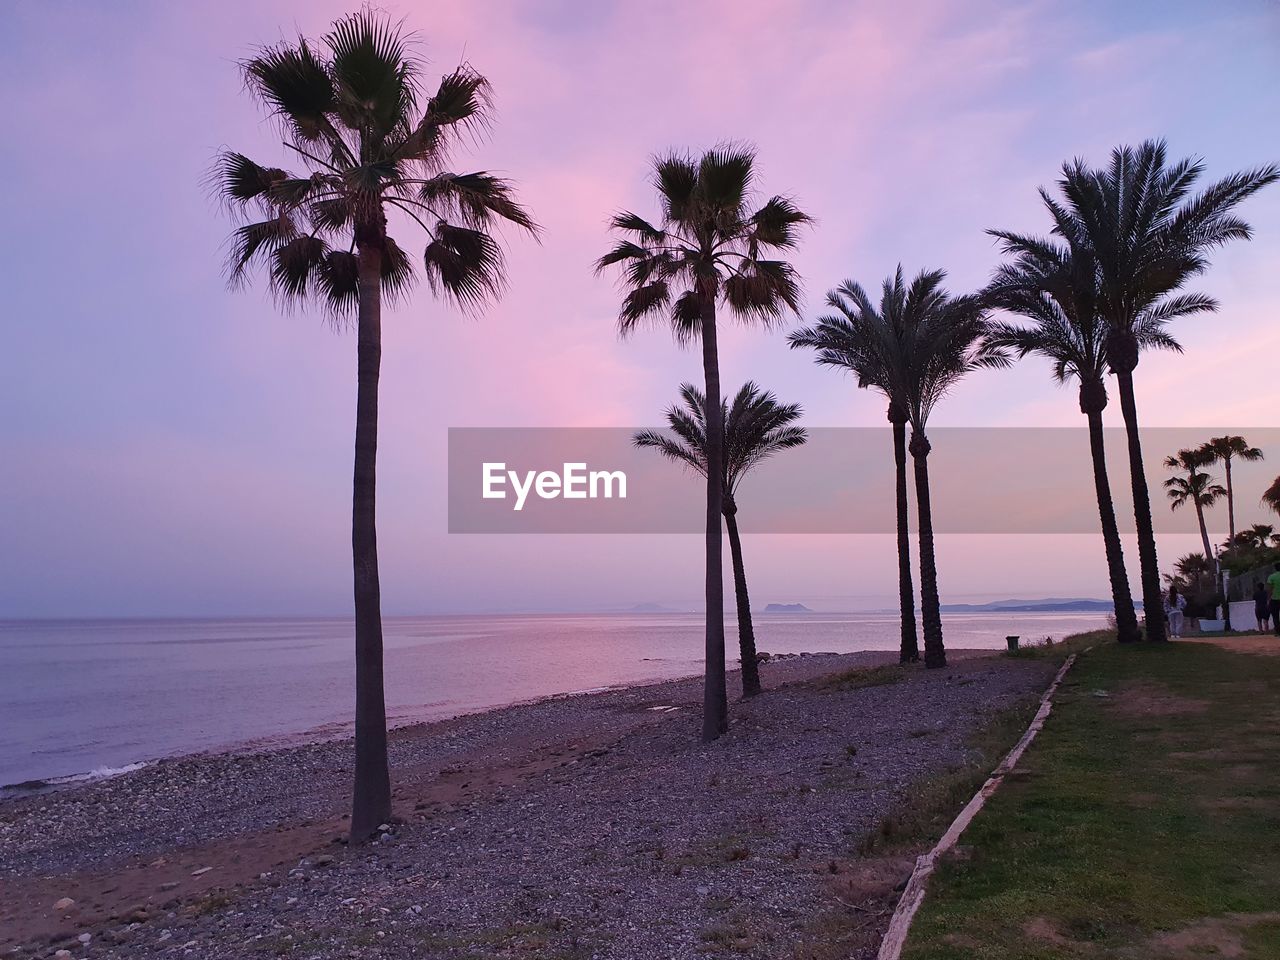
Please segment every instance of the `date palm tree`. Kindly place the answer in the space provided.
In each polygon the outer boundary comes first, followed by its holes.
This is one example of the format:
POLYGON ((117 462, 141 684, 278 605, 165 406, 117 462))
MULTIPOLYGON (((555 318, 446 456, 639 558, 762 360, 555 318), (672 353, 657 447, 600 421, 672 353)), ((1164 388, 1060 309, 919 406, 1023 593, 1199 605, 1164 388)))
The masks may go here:
POLYGON ((383 673, 383 648, 375 519, 375 491, 382 301, 406 296, 417 273, 407 252, 389 233, 388 214, 427 233, 419 269, 432 293, 474 309, 504 288, 503 254, 491 231, 502 222, 536 234, 536 226, 505 180, 484 171, 458 174, 446 171, 451 152, 467 134, 486 123, 491 99, 488 81, 465 65, 444 76, 430 94, 399 25, 367 10, 339 19, 318 43, 303 39, 263 48, 241 64, 247 87, 279 123, 284 148, 303 169, 298 174, 227 150, 219 155, 214 172, 214 185, 231 209, 248 221, 235 230, 230 243, 230 282, 240 284, 254 267, 264 268, 270 290, 284 303, 316 299, 338 322, 355 322, 358 365, 352 523, 356 680, 355 767, 350 837, 362 841, 391 816, 383 673))
POLYGON ((1061 202, 1042 189, 1040 193, 1054 220, 1054 232, 1075 247, 1089 247, 1097 261, 1098 311, 1108 328, 1107 363, 1117 382, 1121 409, 1126 428, 1148 638, 1159 642, 1166 639, 1149 491, 1144 470, 1133 377, 1143 345, 1143 331, 1154 325, 1218 308, 1215 300, 1199 293, 1176 294, 1189 280, 1207 270, 1209 251, 1231 240, 1250 238, 1250 226, 1232 213, 1238 204, 1280 177, 1280 168, 1273 165, 1227 176, 1193 196, 1191 191, 1204 172, 1203 163, 1188 159, 1169 164, 1163 140, 1115 148, 1108 167, 1093 169, 1079 158, 1064 165, 1059 183, 1061 202))
POLYGON ((1204 512, 1227 494, 1226 488, 1216 482, 1208 473, 1200 469, 1208 464, 1202 449, 1184 450, 1165 458, 1164 465, 1168 469, 1185 471, 1186 476, 1174 476, 1165 480, 1164 484, 1172 511, 1177 510, 1190 503, 1194 507, 1204 548, 1204 555, 1210 559, 1214 556, 1206 524, 1204 512))
MULTIPOLYGON (((597 273, 619 266, 625 293, 618 316, 619 331, 626 336, 647 320, 661 319, 668 323, 678 343, 701 342, 707 410, 721 409, 717 328, 720 307, 741 320, 771 326, 799 307, 799 282, 790 263, 766 255, 795 248, 799 229, 811 219, 786 198, 774 195, 752 210, 755 154, 751 148, 723 144, 698 157, 672 152, 653 161, 653 185, 659 195, 660 219, 654 224, 632 211, 616 214, 610 227, 623 236, 596 264, 597 273)), ((703 741, 711 741, 727 730, 721 518, 723 511, 723 423, 719 416, 708 416, 706 435, 707 464, 706 553, 706 622, 703 741)))
POLYGON ((896 537, 900 610, 900 663, 912 663, 920 660, 910 548, 906 426, 909 418, 910 401, 906 391, 909 379, 903 369, 908 355, 906 337, 910 328, 905 313, 918 307, 914 301, 908 304, 899 273, 883 285, 879 307, 856 281, 848 280, 828 292, 825 304, 835 312, 822 317, 812 326, 795 331, 788 337, 791 348, 814 348, 818 364, 848 370, 855 375, 859 387, 877 390, 887 400, 887 418, 892 428, 895 468, 896 537))
POLYGON ((1222 463, 1224 469, 1229 528, 1229 537, 1234 538, 1236 533, 1234 507, 1234 493, 1232 471, 1232 462, 1236 459, 1246 462, 1257 462, 1265 458, 1261 449, 1251 446, 1244 437, 1237 435, 1228 435, 1209 439, 1200 449, 1206 465, 1222 463))
POLYGON ((1008 364, 1008 355, 986 342, 989 327, 982 298, 971 296, 951 297, 943 287, 945 271, 922 271, 908 286, 900 265, 894 276, 884 282, 880 307, 876 309, 860 286, 847 280, 829 300, 841 313, 790 335, 791 347, 812 347, 818 350, 817 362, 867 373, 862 385, 876 387, 889 397, 891 407, 900 398, 912 433, 908 446, 913 462, 918 514, 922 620, 926 667, 943 667, 946 662, 941 620, 927 457, 931 448, 926 432, 928 418, 939 401, 966 375, 978 367, 1008 364), (886 387, 875 380, 884 375, 886 387))
MULTIPOLYGON (((743 695, 750 698, 761 691, 756 647, 740 537, 737 522, 739 485, 751 469, 780 450, 802 445, 809 439, 806 429, 792 425, 803 414, 799 404, 780 404, 776 397, 749 381, 737 392, 731 405, 722 402, 723 438, 723 513, 728 534, 735 585, 743 695)), ((653 448, 674 461, 685 464, 705 478, 707 474, 705 395, 693 385, 686 383, 679 388, 684 407, 673 406, 666 412, 670 433, 647 430, 636 433, 632 441, 639 447, 653 448)))
MULTIPOLYGON (((1139 629, 1128 578, 1108 474, 1104 441, 1103 412, 1109 402, 1106 387, 1106 328, 1097 313, 1096 263, 1088 247, 1075 249, 1061 242, 998 231, 989 231, 1001 240, 1003 251, 1015 259, 998 267, 984 295, 990 304, 1022 317, 1028 326, 996 325, 990 342, 1009 349, 1022 358, 1034 353, 1052 360, 1052 374, 1058 383, 1077 382, 1079 409, 1087 418, 1096 495, 1115 612, 1118 642, 1124 643, 1139 640, 1139 629)), ((1159 331, 1144 332, 1148 339, 1159 331)))

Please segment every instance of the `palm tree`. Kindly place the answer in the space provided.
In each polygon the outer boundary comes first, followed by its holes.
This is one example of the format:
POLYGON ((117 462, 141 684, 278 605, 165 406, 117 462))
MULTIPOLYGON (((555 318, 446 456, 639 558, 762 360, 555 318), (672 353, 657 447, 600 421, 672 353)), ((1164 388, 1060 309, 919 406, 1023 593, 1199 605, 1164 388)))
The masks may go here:
POLYGON ((981 298, 969 296, 951 297, 942 286, 945 271, 922 271, 908 287, 900 265, 894 276, 885 281, 878 311, 859 284, 847 280, 828 302, 841 309, 841 315, 820 320, 816 326, 797 331, 790 336, 791 347, 811 346, 819 350, 817 362, 868 373, 863 385, 877 387, 891 399, 901 398, 912 433, 908 449, 913 458, 918 514, 922 614, 926 667, 943 667, 946 661, 942 632, 927 459, 931 448, 926 433, 928 416, 953 385, 977 367, 1008 364, 1008 356, 985 341, 989 328, 981 298), (875 381, 880 374, 885 376, 887 388, 875 381))
POLYGON ((391 814, 383 676, 383 650, 375 521, 375 476, 382 299, 406 295, 416 274, 409 256, 388 232, 388 212, 420 226, 428 235, 421 268, 431 292, 473 309, 503 289, 503 253, 490 231, 502 221, 536 234, 536 226, 505 180, 484 172, 454 174, 445 168, 451 152, 465 135, 486 123, 490 101, 489 82, 465 65, 446 75, 432 94, 424 96, 420 63, 412 55, 398 25, 366 10, 338 20, 318 44, 305 39, 264 48, 241 65, 248 88, 280 123, 283 145, 306 171, 299 175, 228 150, 219 155, 214 172, 215 187, 231 208, 251 221, 235 229, 229 247, 230 282, 238 285, 256 265, 265 268, 270 289, 285 304, 315 297, 338 321, 356 320, 358 372, 352 524, 356 671, 355 771, 350 837, 365 840, 391 814))
MULTIPOLYGON (((1108 168, 1091 169, 1080 158, 1064 165, 1059 185, 1064 200, 1058 202, 1042 189, 1041 194, 1054 219, 1054 231, 1074 247, 1088 247, 1097 259, 1098 312, 1108 327, 1107 362, 1116 377, 1127 438, 1148 637, 1156 642, 1166 639, 1149 492, 1144 471, 1133 379, 1146 331, 1175 319, 1217 309, 1216 300, 1198 293, 1172 295, 1209 266, 1208 251, 1231 240, 1250 238, 1250 226, 1232 213, 1241 202, 1280 177, 1280 168, 1273 165, 1224 177, 1193 197, 1190 192, 1203 173, 1203 164, 1189 159, 1168 165, 1164 141, 1146 141, 1138 147, 1115 148, 1108 168)), ((1160 345, 1174 347, 1171 339, 1160 345)))
MULTIPOLYGON (((809 439, 806 429, 791 425, 803 414, 799 404, 780 404, 773 394, 762 391, 755 383, 748 381, 737 393, 731 405, 722 402, 723 440, 723 514, 728 532, 735 585, 743 695, 749 697, 758 694, 761 690, 752 618, 737 520, 737 494, 740 483, 750 470, 780 450, 801 445, 809 439)), ((686 383, 679 388, 685 408, 673 406, 666 412, 671 434, 648 430, 639 432, 633 438, 636 446, 654 448, 672 460, 688 465, 705 478, 707 473, 705 397, 694 385, 686 383)))
POLYGON ((1263 494, 1262 501, 1275 512, 1280 513, 1280 476, 1275 481, 1263 494))
POLYGON ((1176 586, 1185 596, 1193 592, 1202 596, 1211 594, 1215 588, 1214 583, 1214 563, 1203 554, 1193 553, 1182 556, 1174 565, 1174 573, 1163 576, 1169 586, 1176 586))
POLYGON ((894 282, 885 281, 878 309, 861 285, 849 279, 827 293, 826 304, 837 313, 821 317, 814 326, 797 330, 788 337, 792 348, 808 347, 817 350, 816 363, 848 370, 856 376, 859 387, 878 390, 887 400, 887 418, 892 427, 895 465, 895 490, 900 618, 900 663, 914 663, 920 660, 910 548, 906 426, 909 418, 908 376, 903 368, 908 354, 905 338, 908 330, 905 297, 899 294, 901 271, 894 282))
POLYGON ((1087 418, 1096 495, 1115 612, 1118 642, 1134 642, 1140 637, 1109 480, 1104 443, 1103 412, 1109 402, 1106 387, 1106 329, 1097 313, 1096 263, 1087 247, 1075 248, 1059 242, 998 231, 989 231, 1001 239, 1004 252, 1015 259, 998 268, 984 294, 989 303, 1025 318, 1030 326, 996 325, 990 342, 1014 351, 1020 358, 1035 353, 1052 360, 1053 377, 1060 383, 1077 381, 1079 409, 1087 418))
MULTIPOLYGON (((661 218, 657 226, 631 211, 614 215, 610 226, 624 237, 596 263, 597 273, 619 264, 626 293, 619 312, 619 331, 626 336, 647 319, 666 318, 679 344, 701 340, 707 409, 721 409, 716 321, 721 304, 743 321, 772 325, 799 308, 799 285, 795 272, 785 260, 764 258, 769 252, 791 250, 798 241, 798 228, 811 220, 784 196, 774 196, 752 211, 755 153, 751 148, 723 144, 697 158, 676 152, 655 159, 653 184, 659 195, 661 218)), ((706 546, 706 660, 702 738, 709 742, 727 730, 721 518, 723 511, 723 423, 719 416, 708 416, 706 433, 707 473, 706 546)))
POLYGON ((1194 506, 1204 547, 1204 555, 1210 559, 1214 556, 1203 512, 1227 494, 1226 488, 1216 483, 1209 474, 1200 470, 1207 463, 1201 450, 1192 450, 1184 450, 1165 458, 1164 465, 1169 469, 1186 471, 1186 476, 1174 476, 1167 479, 1164 484, 1172 510, 1176 510, 1189 503, 1194 506))
POLYGON ((1255 549, 1264 549, 1272 545, 1276 540, 1276 529, 1274 525, 1266 524, 1254 524, 1245 530, 1240 532, 1239 537, 1247 537, 1248 544, 1255 549))
POLYGON ((1234 458, 1247 462, 1257 462, 1265 457, 1259 448, 1250 446, 1244 437, 1236 435, 1228 435, 1211 439, 1200 448, 1206 464, 1222 463, 1224 467, 1227 496, 1229 527, 1229 536, 1234 538, 1235 534, 1234 494, 1232 476, 1232 462, 1234 458))

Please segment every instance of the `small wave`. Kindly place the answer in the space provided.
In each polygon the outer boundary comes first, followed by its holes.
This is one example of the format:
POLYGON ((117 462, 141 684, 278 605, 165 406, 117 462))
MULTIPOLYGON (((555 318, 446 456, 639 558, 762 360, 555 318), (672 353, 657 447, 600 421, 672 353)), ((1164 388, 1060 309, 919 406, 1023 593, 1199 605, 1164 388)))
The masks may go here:
POLYGON ((107 779, 139 770, 151 765, 150 761, 140 761, 116 767, 108 766, 97 767, 88 772, 54 777, 34 779, 6 785, 0 786, 0 796, 14 796, 22 794, 36 793, 74 784, 107 779))

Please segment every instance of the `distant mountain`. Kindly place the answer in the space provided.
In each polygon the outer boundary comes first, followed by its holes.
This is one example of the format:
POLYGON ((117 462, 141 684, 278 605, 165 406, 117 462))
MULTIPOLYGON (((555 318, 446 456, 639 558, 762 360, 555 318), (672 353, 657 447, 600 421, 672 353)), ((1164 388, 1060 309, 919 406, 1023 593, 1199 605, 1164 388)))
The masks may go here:
MULTIPOLYGON (((940 609, 944 612, 963 613, 1041 612, 1089 612, 1108 613, 1113 611, 1114 605, 1112 601, 1082 598, 1046 598, 1035 600, 1019 600, 1015 599, 994 601, 981 604, 943 604, 940 609)), ((1141 604, 1137 601, 1136 606, 1141 610, 1141 604)))
POLYGON ((651 602, 641 602, 629 608, 629 612, 638 613, 661 613, 672 612, 670 609, 659 604, 651 602))
POLYGON ((801 603, 770 603, 765 607, 764 612, 769 613, 808 613, 812 611, 801 603))

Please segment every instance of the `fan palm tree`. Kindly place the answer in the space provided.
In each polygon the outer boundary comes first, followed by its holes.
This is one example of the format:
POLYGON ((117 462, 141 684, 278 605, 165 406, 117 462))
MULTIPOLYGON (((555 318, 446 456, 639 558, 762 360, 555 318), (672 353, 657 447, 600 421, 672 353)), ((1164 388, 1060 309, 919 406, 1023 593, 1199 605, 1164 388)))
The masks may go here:
POLYGON ((1280 476, 1275 481, 1264 493, 1261 501, 1276 512, 1280 514, 1280 476))
POLYGON ((1211 476, 1200 469, 1208 463, 1200 449, 1179 451, 1176 455, 1167 456, 1163 464, 1169 469, 1186 471, 1186 476, 1174 476, 1167 479, 1164 484, 1172 510, 1176 510, 1190 503, 1195 509, 1204 549, 1204 556, 1210 558, 1214 556, 1203 512, 1227 495, 1226 488, 1215 482, 1211 476))
MULTIPOLYGON (((780 404, 774 394, 763 391, 750 380, 737 393, 731 405, 722 402, 723 440, 723 513, 728 534, 735 585, 743 695, 750 698, 761 690, 751 610, 737 520, 737 491, 748 471, 780 450, 801 445, 809 439, 806 429, 792 425, 803 413, 799 404, 780 404)), ((633 439, 636 446, 654 448, 670 459, 687 465, 705 478, 707 474, 706 403, 704 394, 687 382, 679 388, 684 407, 673 406, 666 412, 670 433, 648 430, 637 433, 633 439)))
POLYGON ((927 459, 931 448, 926 432, 929 414, 952 387, 976 367, 1008 364, 1008 355, 986 343, 989 327, 981 298, 969 296, 951 297, 943 287, 945 271, 923 271, 908 286, 900 265, 894 276, 885 281, 878 311, 859 284, 847 280, 829 301, 841 310, 841 302, 850 309, 790 335, 791 347, 812 347, 818 350, 817 362, 868 374, 862 385, 880 388, 892 403, 900 397, 912 432, 908 448, 913 460, 918 513, 922 619, 926 667, 943 667, 946 663, 941 621, 927 459), (886 387, 875 379, 884 375, 886 387))
POLYGON ((383 650, 375 524, 375 474, 382 301, 407 294, 416 272, 407 253, 388 233, 388 212, 428 234, 420 266, 430 291, 465 307, 475 308, 503 289, 503 254, 490 231, 503 221, 535 234, 536 227, 506 181, 487 172, 451 173, 445 167, 452 150, 468 132, 486 123, 490 100, 489 82, 465 65, 446 75, 429 96, 423 88, 420 63, 413 57, 398 25, 368 10, 339 19, 318 44, 304 39, 264 48, 241 65, 248 88, 280 124, 284 147, 304 170, 297 174, 229 150, 219 155, 214 172, 215 187, 229 206, 249 221, 235 230, 230 243, 229 275, 236 285, 255 267, 264 267, 270 290, 285 304, 314 298, 339 321, 355 320, 358 374, 352 520, 356 674, 355 771, 351 828, 352 840, 365 840, 391 813, 383 676, 383 650))
MULTIPOLYGON (((597 273, 618 265, 626 291, 618 316, 619 331, 625 336, 647 320, 662 318, 669 324, 678 343, 701 342, 707 409, 721 409, 716 323, 720 306, 743 321, 773 325, 789 312, 798 312, 800 283, 790 263, 766 255, 791 249, 797 244, 799 228, 811 220, 784 196, 773 196, 752 210, 755 158, 753 149, 723 144, 696 158, 679 152, 655 159, 652 183, 659 196, 661 215, 657 225, 630 211, 613 216, 610 227, 623 236, 596 264, 597 273)), ((723 511, 723 421, 718 415, 706 417, 707 486, 706 533, 706 663, 702 736, 708 742, 727 730, 721 518, 723 511)))
POLYGON ((1250 446, 1244 437, 1236 435, 1228 435, 1209 439, 1200 449, 1206 465, 1222 462, 1224 468, 1229 527, 1229 536, 1234 538, 1235 534, 1234 494, 1232 474, 1232 462, 1235 458, 1245 462, 1256 462, 1265 458, 1260 448, 1250 446))
POLYGON ((909 378, 903 368, 909 351, 905 338, 910 328, 905 313, 918 310, 918 303, 909 303, 901 290, 901 270, 893 280, 885 282, 878 308, 861 285, 849 279, 827 293, 826 305, 836 312, 819 318, 815 325, 795 331, 789 336, 790 347, 816 349, 816 363, 852 371, 860 388, 871 388, 881 393, 887 401, 887 418, 892 427, 895 467, 895 492, 900 618, 900 663, 912 663, 920 660, 910 548, 906 426, 909 418, 910 401, 907 392, 909 378))
POLYGON ((1088 248, 1075 249, 1064 243, 999 231, 989 231, 1001 239, 1004 252, 1015 258, 997 269, 984 295, 990 304, 1026 319, 1028 326, 996 325, 990 342, 1012 350, 1019 358, 1038 353, 1052 361, 1053 377, 1060 383, 1077 381, 1079 409, 1087 418, 1096 495, 1115 612, 1118 642, 1124 643, 1139 640, 1139 629, 1128 578, 1108 474, 1104 441, 1103 412, 1109 402, 1106 387, 1106 329, 1097 313, 1096 263, 1088 248))
POLYGON ((1218 308, 1213 298, 1197 293, 1176 294, 1189 280, 1207 270, 1209 251, 1231 240, 1250 238, 1250 226, 1232 213, 1240 203, 1280 177, 1280 168, 1273 165, 1224 177, 1192 197, 1191 191, 1204 172, 1203 164, 1190 159, 1168 164, 1164 141, 1146 141, 1138 147, 1115 148, 1109 166, 1094 170, 1078 159, 1064 165, 1059 183, 1061 202, 1040 191, 1054 219, 1054 231, 1075 247, 1088 247, 1097 259, 1098 312, 1108 327, 1107 362, 1115 376, 1127 435, 1130 471, 1149 640, 1167 639, 1161 611, 1161 591, 1148 486, 1144 470, 1133 380, 1146 330, 1169 321, 1218 308))

